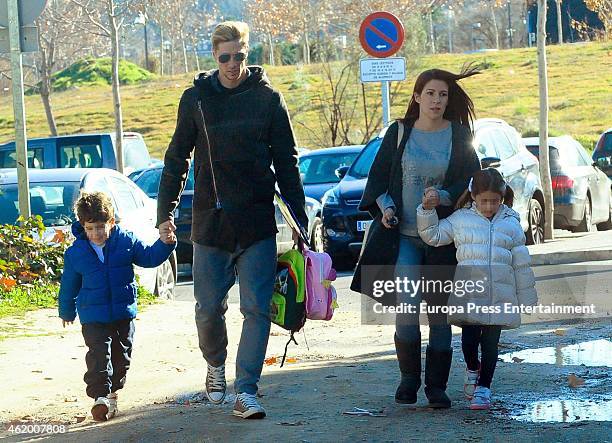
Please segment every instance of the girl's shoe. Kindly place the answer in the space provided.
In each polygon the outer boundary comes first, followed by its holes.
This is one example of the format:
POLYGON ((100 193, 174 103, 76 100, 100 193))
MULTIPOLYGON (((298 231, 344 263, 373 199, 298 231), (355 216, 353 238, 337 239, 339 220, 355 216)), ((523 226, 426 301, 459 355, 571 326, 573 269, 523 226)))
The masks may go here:
POLYGON ((107 418, 110 419, 114 417, 118 414, 118 409, 117 404, 118 396, 117 392, 113 392, 107 397, 109 401, 109 409, 107 414, 107 418))
POLYGON ((465 378, 464 385, 464 394, 467 400, 472 400, 475 391, 479 376, 479 370, 473 371, 466 368, 465 378))
POLYGON ((470 404, 470 410, 486 410, 490 409, 491 405, 491 393, 490 389, 482 386, 477 386, 470 404))

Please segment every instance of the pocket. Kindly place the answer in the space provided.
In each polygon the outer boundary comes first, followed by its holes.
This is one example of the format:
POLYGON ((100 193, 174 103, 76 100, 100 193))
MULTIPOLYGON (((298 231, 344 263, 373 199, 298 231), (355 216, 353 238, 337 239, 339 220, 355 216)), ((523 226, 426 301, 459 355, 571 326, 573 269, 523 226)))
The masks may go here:
POLYGON ((286 299, 281 295, 277 293, 273 293, 272 297, 271 306, 271 321, 276 324, 280 326, 284 326, 285 324, 286 303, 286 299))

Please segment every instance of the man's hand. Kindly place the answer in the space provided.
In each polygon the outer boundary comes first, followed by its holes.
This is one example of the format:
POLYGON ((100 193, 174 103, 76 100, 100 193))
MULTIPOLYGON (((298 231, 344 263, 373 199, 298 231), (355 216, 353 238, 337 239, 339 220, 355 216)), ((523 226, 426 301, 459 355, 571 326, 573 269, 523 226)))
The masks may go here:
POLYGON ((70 325, 73 324, 73 321, 67 321, 62 319, 62 325, 65 329, 66 325, 70 325))
POLYGON ((395 228, 397 225, 397 219, 395 216, 395 210, 392 208, 387 208, 384 212, 381 220, 383 225, 384 226, 389 229, 395 228))
POLYGON ((440 197, 439 193, 437 189, 432 187, 428 187, 430 188, 425 189, 422 200, 422 205, 425 210, 430 210, 436 208, 440 203, 440 197))
POLYGON ((176 229, 176 225, 174 224, 172 219, 171 219, 159 224, 159 228, 158 226, 161 241, 166 244, 173 244, 177 242, 177 238, 175 233, 176 229))

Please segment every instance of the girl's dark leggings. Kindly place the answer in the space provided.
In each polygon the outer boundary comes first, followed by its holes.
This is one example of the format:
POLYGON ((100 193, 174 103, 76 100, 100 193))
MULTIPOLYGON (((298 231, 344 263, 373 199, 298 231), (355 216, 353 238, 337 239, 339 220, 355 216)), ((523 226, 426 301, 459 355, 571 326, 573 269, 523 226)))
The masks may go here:
POLYGON ((496 326, 466 325, 462 327, 462 348, 464 356, 468 369, 472 371, 478 370, 479 366, 478 352, 479 344, 481 350, 480 373, 479 379, 477 385, 490 388, 498 357, 498 344, 501 332, 501 326, 496 326))

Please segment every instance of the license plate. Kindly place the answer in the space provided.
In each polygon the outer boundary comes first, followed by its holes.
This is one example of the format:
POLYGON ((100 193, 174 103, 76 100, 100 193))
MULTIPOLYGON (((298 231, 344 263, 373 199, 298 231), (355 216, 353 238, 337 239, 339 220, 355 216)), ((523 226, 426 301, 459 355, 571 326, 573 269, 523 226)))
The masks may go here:
POLYGON ((370 220, 368 221, 357 221, 357 231, 361 232, 365 232, 367 228, 371 225, 372 221, 370 220))

